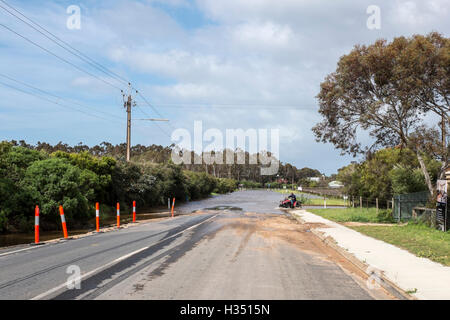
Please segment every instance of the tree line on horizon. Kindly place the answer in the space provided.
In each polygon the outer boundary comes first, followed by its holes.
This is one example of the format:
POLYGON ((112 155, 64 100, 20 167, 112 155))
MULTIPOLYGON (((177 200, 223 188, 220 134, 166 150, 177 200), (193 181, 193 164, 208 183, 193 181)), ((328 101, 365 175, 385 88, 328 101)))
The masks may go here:
POLYGON ((94 147, 89 147, 81 143, 75 146, 60 143, 53 145, 43 142, 31 145, 24 141, 0 141, 0 232, 30 231, 33 227, 34 215, 34 206, 39 205, 41 213, 41 229, 46 230, 59 229, 60 223, 58 209, 59 205, 63 205, 67 221, 70 227, 84 227, 93 223, 92 219, 95 215, 95 202, 101 203, 101 215, 106 216, 115 214, 115 204, 120 201, 123 212, 130 212, 132 201, 137 201, 138 208, 153 208, 167 205, 167 199, 177 198, 177 203, 209 197, 213 192, 221 194, 235 191, 239 185, 249 188, 261 188, 270 183, 274 188, 290 180, 299 181, 302 177, 320 175, 319 171, 307 168, 299 170, 289 164, 281 164, 278 176, 266 177, 258 175, 259 167, 255 165, 234 165, 222 168, 203 165, 175 165, 171 160, 172 146, 166 147, 154 145, 150 146, 137 145, 132 148, 132 162, 126 162, 124 156, 126 148, 125 144, 113 145, 106 142, 94 147))
MULTIPOLYGON (((243 152, 245 160, 245 164, 237 164, 237 160, 233 165, 225 164, 206 164, 203 160, 203 164, 183 164, 183 169, 195 172, 204 172, 218 178, 227 178, 239 181, 248 181, 254 182, 261 186, 265 184, 280 181, 285 184, 292 184, 309 186, 310 182, 307 178, 316 177, 322 177, 323 175, 319 170, 306 167, 300 169, 289 163, 280 162, 277 174, 270 176, 265 176, 260 174, 261 163, 255 164, 250 164, 249 159, 251 155, 246 151, 243 152)), ((35 145, 29 144, 22 140, 18 141, 12 140, 11 143, 15 146, 19 146, 34 150, 43 151, 50 153, 61 151, 69 153, 76 153, 87 152, 92 155, 98 157, 108 156, 120 161, 125 161, 126 149, 126 143, 116 144, 112 144, 108 142, 103 142, 97 145, 90 147, 82 143, 73 146, 60 142, 54 145, 46 142, 37 142, 35 145)), ((166 164, 171 162, 172 151, 175 149, 175 145, 165 146, 157 145, 153 144, 148 146, 138 144, 131 147, 131 163, 153 163, 166 164)), ((199 156, 191 150, 191 155, 192 159, 199 156)), ((235 160, 239 151, 235 150, 235 160)))

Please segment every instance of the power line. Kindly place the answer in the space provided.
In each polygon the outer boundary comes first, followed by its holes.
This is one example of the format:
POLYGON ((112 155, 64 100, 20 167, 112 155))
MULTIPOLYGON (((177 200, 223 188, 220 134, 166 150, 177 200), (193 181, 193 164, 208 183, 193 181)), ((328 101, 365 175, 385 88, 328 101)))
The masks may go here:
POLYGON ((0 84, 4 86, 14 90, 34 97, 57 105, 67 109, 71 109, 89 116, 98 118, 103 120, 110 121, 112 120, 93 114, 89 113, 79 109, 54 101, 30 92, 24 90, 12 85, 4 83, 5 82, 0 81, 0 84))
MULTIPOLYGON (((3 0, 0 1, 4 4, 30 22, 26 21, 3 6, 0 5, 1 8, 45 37, 76 57, 87 63, 96 69, 118 81, 124 82, 128 84, 128 80, 107 68, 75 48, 68 43, 49 31, 41 25, 30 18, 3 0)), ((43 50, 62 61, 83 72, 123 92, 120 88, 105 80, 81 68, 31 40, 10 28, 2 24, 0 24, 4 28, 20 37, 43 50)), ((163 117, 154 106, 150 104, 146 98, 141 93, 136 90, 136 91, 149 106, 161 117, 163 117)), ((164 134, 170 137, 170 135, 157 124, 156 124, 164 134)))
MULTIPOLYGON (((107 81, 98 77, 87 71, 79 67, 67 60, 59 56, 47 49, 38 44, 26 37, 17 32, 5 25, 0 23, 0 26, 15 34, 20 37, 50 54, 51 55, 57 58, 79 70, 117 89, 123 92, 123 90, 107 81)), ((162 117, 158 111, 151 105, 145 97, 136 90, 136 91, 147 103, 150 106, 162 117)), ((3 83, 4 85, 27 94, 32 95, 31 93, 18 89, 17 88, 3 83)), ((166 136, 171 137, 163 128, 156 124, 157 126, 166 136)), ((56 104, 63 106, 63 105, 47 99, 43 99, 56 104)), ((75 110, 85 113, 81 111, 75 108, 75 110)), ((40 97, 35 95, 33 96, 40 97)))
POLYGON ((113 77, 118 80, 123 82, 128 83, 128 80, 100 64, 72 46, 36 22, 3 0, 0 0, 3 3, 23 17, 32 23, 32 24, 24 20, 6 8, 2 6, 0 6, 4 10, 41 34, 51 41, 78 58, 89 64, 98 70, 109 76, 113 77), (35 25, 39 28, 37 28, 31 24, 35 25), (62 42, 65 46, 61 45, 62 42), (40 31, 43 30, 44 32, 40 31), (66 48, 69 47, 70 49, 66 48))
POLYGON ((113 118, 117 119, 121 119, 120 117, 104 112, 96 110, 94 110, 79 103, 75 101, 70 101, 66 99, 54 94, 31 85, 13 78, 1 73, 0 72, 0 76, 16 83, 20 84, 29 88, 40 92, 50 96, 54 98, 62 100, 79 106, 83 108, 89 109, 94 112, 100 113, 113 118))
POLYGON ((227 109, 242 109, 244 108, 256 110, 259 109, 288 109, 295 110, 316 110, 313 105, 309 106, 279 105, 262 105, 264 104, 259 105, 253 104, 255 105, 239 104, 219 104, 215 103, 207 104, 209 103, 199 104, 183 104, 160 104, 158 105, 163 106, 166 108, 178 108, 193 109, 210 108, 214 108, 218 109, 218 108, 226 110, 227 109))
POLYGON ((122 91, 122 89, 103 79, 79 67, 67 60, 61 57, 49 50, 40 45, 26 37, 17 32, 5 25, 0 23, 0 26, 4 28, 22 38, 28 42, 34 45, 48 53, 53 56, 79 70, 80 71, 85 73, 107 84, 112 87, 121 91, 122 91))
MULTIPOLYGON (((164 118, 164 116, 159 113, 157 109, 142 95, 139 91, 135 89, 137 93, 144 101, 148 106, 154 110, 154 111, 159 117, 164 118)), ((170 127, 174 130, 176 129, 170 124, 172 123, 168 123, 170 127)), ((157 124, 157 126, 161 128, 162 132, 164 130, 157 124)), ((167 132, 166 135, 168 135, 167 132)))
MULTIPOLYGON (((70 53, 74 55, 93 66, 104 73, 111 76, 111 75, 127 84, 131 82, 114 72, 105 67, 89 57, 52 33, 38 23, 33 20, 3 0, 0 1, 19 14, 25 18, 45 32, 53 37, 53 39, 26 21, 25 21, 10 11, 6 8, 0 5, 0 7, 9 13, 38 32, 70 53), (57 42, 57 41, 62 43, 68 47, 74 51, 72 51, 57 42), (58 41, 53 40, 55 39, 58 41)), ((135 89, 136 91, 157 114, 161 117, 163 117, 147 100, 139 91, 135 89)))
MULTIPOLYGON (((155 124, 167 137, 171 138, 171 135, 166 131, 157 123, 155 121, 155 124)), ((141 108, 140 107, 139 105, 136 105, 141 112, 148 117, 152 117, 150 115, 141 108)))

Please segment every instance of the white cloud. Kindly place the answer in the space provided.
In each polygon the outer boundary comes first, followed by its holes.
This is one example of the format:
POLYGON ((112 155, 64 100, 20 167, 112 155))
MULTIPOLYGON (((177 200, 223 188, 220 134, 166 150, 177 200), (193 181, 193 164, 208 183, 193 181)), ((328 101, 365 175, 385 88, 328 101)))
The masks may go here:
MULTIPOLYGON (((82 6, 82 30, 70 31, 65 26, 66 13, 64 7, 54 2, 43 4, 24 4, 25 12, 76 47, 125 77, 132 79, 139 89, 155 103, 202 104, 224 104, 222 108, 206 109, 159 109, 178 127, 190 127, 195 119, 203 119, 208 127, 227 128, 280 128, 284 147, 281 151, 286 160, 295 162, 298 166, 307 165, 331 172, 349 158, 340 158, 332 147, 316 143, 310 129, 320 118, 317 112, 315 97, 325 76, 335 70, 338 57, 350 51, 355 43, 371 43, 381 37, 391 39, 395 36, 429 32, 435 29, 447 35, 450 31, 449 14, 450 6, 448 0, 381 0, 374 4, 372 0, 309 1, 303 0, 198 0, 194 3, 183 0, 158 0, 136 1, 115 0, 82 6), (183 29, 183 15, 172 15, 172 10, 197 10, 198 17, 205 16, 211 20, 192 29, 183 29), (382 29, 377 32, 366 29, 366 9, 371 3, 381 7, 382 29), (254 105, 262 105, 268 107, 259 111, 254 105), (281 108, 275 106, 292 106, 299 109, 281 108), (317 154, 326 154, 330 156, 317 158, 317 154)), ((104 104, 108 101, 119 113, 121 97, 97 81, 61 63, 14 37, 2 35, 2 44, 7 44, 9 48, 0 51, 0 60, 6 71, 62 93, 69 92, 74 96, 104 104)), ((143 128, 141 137, 134 135, 135 142, 164 142, 154 140, 156 129, 149 135, 143 128)), ((123 135, 108 127, 106 132, 120 142, 123 135)), ((42 40, 37 34, 22 26, 18 29, 42 40)), ((19 25, 13 18, 8 18, 5 23, 19 25)), ((66 56, 66 52, 57 51, 66 56)))
POLYGON ((250 46, 254 45, 258 47, 266 47, 270 46, 281 47, 288 47, 293 39, 293 33, 290 27, 285 25, 278 25, 271 22, 266 22, 264 23, 246 23, 238 25, 233 32, 233 38, 239 43, 250 46))

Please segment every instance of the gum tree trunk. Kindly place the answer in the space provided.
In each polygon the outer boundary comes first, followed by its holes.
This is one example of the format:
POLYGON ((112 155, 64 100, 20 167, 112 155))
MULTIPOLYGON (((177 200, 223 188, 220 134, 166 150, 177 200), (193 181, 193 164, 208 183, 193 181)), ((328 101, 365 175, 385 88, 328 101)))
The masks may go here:
POLYGON ((432 184, 431 179, 429 174, 422 156, 420 153, 419 149, 417 152, 417 157, 422 171, 424 175, 427 186, 432 197, 434 194, 434 189, 432 184))

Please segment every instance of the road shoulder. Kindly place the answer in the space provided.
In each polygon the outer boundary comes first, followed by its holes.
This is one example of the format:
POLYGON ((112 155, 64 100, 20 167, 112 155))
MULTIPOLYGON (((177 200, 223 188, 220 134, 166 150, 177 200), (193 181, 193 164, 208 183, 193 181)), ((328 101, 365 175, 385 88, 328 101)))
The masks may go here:
POLYGON ((448 285, 450 281, 450 268, 425 258, 421 258, 395 246, 362 234, 343 225, 331 221, 304 210, 295 210, 291 214, 304 223, 312 223, 321 224, 321 226, 310 230, 331 247, 333 247, 372 278, 392 293, 408 299, 450 299, 450 289, 448 285))

